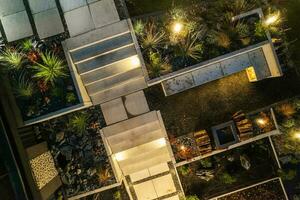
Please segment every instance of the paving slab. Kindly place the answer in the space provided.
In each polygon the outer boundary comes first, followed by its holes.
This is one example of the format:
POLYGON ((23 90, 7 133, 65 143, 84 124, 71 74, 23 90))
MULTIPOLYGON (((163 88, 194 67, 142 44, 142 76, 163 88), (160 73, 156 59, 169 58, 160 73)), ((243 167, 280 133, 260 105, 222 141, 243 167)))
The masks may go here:
POLYGON ((125 98, 124 102, 127 112, 131 114, 132 115, 136 116, 150 111, 148 104, 143 91, 138 91, 138 92, 125 96, 125 98))
POLYGON ((148 181, 137 185, 134 185, 134 189, 136 193, 137 197, 137 199, 145 200, 149 200, 156 199, 157 197, 155 189, 153 184, 152 181, 148 181))
POLYGON ((64 14, 65 18, 68 28, 69 32, 71 37, 85 33, 95 28, 88 6, 84 6, 68 12, 67 12, 64 14))
POLYGON ((32 14, 34 14, 44 11, 56 8, 57 7, 56 4, 55 0, 28 0, 32 14))
POLYGON ((176 187, 175 187, 173 179, 171 174, 169 174, 164 176, 153 180, 153 184, 155 188, 156 194, 157 192, 158 197, 160 197, 176 192, 176 187))
POLYGON ((221 66, 223 70, 225 76, 233 74, 241 71, 251 66, 251 63, 248 56, 248 53, 243 53, 243 54, 227 59, 221 62, 221 66))
POLYGON ((192 72, 193 77, 195 82, 195 85, 201 85, 208 82, 215 80, 216 80, 223 77, 223 73, 221 67, 220 68, 220 63, 216 63, 199 69, 192 72))
POLYGON ((17 13, 3 17, 1 20, 6 37, 8 41, 9 42, 14 41, 28 37, 32 35, 33 35, 33 33, 31 25, 27 14, 26 11, 22 11, 17 13))
POLYGON ((24 11, 25 10, 25 6, 24 5, 23 0, 0 0, 0 17, 14 14, 18 12, 24 11))
POLYGON ((100 0, 87 0, 88 5, 89 4, 93 3, 100 0))
POLYGON ((118 13, 113 0, 103 0, 96 2, 89 5, 92 17, 96 28, 102 27, 106 25, 114 23, 120 20, 119 17, 118 13))
POLYGON ((86 0, 59 0, 61 7, 63 11, 63 12, 67 12, 80 7, 87 5, 87 4, 86 0))
POLYGON ((34 15, 33 16, 34 20, 37 30, 38 34, 41 39, 50 37, 64 32, 64 28, 60 17, 59 12, 57 8, 56 8, 54 9, 53 9, 41 12, 34 15))
POLYGON ((149 173, 148 169, 143 169, 145 170, 142 170, 138 172, 131 174, 130 173, 130 178, 132 182, 134 182, 150 177, 150 173, 149 173))
POLYGON ((171 79, 167 80, 163 82, 162 81, 162 86, 163 86, 165 91, 167 95, 170 95, 175 94, 188 89, 195 86, 195 85, 192 74, 191 73, 187 73, 182 75, 181 75, 171 79))
POLYGON ((101 109, 103 113, 107 126, 108 125, 118 122, 128 119, 125 108, 123 104, 123 102, 121 98, 120 98, 113 100, 103 104, 101 104, 101 109))
POLYGON ((161 163, 163 164, 156 165, 152 167, 149 168, 149 172, 151 176, 153 176, 166 172, 170 170, 168 164, 166 163, 161 163))

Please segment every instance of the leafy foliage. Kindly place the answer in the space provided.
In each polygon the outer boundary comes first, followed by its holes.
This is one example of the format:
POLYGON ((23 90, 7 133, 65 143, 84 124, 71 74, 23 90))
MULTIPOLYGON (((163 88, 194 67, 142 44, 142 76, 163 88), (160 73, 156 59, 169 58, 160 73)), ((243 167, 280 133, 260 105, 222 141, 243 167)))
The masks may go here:
POLYGON ((223 182, 225 184, 232 184, 236 182, 237 180, 237 179, 229 174, 229 173, 226 172, 224 173, 219 177, 221 182, 223 182))
POLYGON ((53 53, 45 52, 47 53, 42 53, 41 56, 43 62, 42 64, 38 63, 36 63, 36 65, 32 67, 36 72, 34 76, 35 77, 41 79, 46 83, 48 83, 50 82, 53 86, 56 80, 65 76, 66 76, 64 62, 55 55, 53 53))
POLYGON ((0 62, 3 62, 5 66, 9 69, 11 69, 18 70, 22 68, 25 60, 24 61, 24 56, 22 52, 18 52, 18 50, 11 48, 6 48, 5 50, 1 52, 0 57, 0 62))
POLYGON ((31 97, 34 93, 35 87, 33 83, 26 77, 25 73, 21 73, 21 74, 17 76, 17 80, 14 81, 14 89, 13 87, 14 92, 18 97, 27 98, 31 97))
POLYGON ((75 115, 70 119, 70 126, 76 130, 77 132, 81 134, 81 133, 85 132, 86 128, 87 121, 88 119, 88 115, 83 113, 75 115))
POLYGON ((165 33, 162 31, 160 31, 156 30, 156 26, 152 22, 148 24, 147 24, 145 28, 145 34, 142 35, 141 40, 141 45, 142 47, 145 51, 150 50, 154 50, 158 48, 162 45, 164 40, 165 40, 165 33))
POLYGON ((134 30, 137 35, 143 35, 144 34, 144 30, 145 26, 143 22, 141 21, 143 20, 137 20, 134 24, 134 30))
POLYGON ((149 68, 149 75, 152 77, 156 77, 168 72, 171 70, 171 66, 170 65, 166 60, 162 60, 162 59, 159 53, 157 53, 150 51, 149 54, 150 63, 149 68))

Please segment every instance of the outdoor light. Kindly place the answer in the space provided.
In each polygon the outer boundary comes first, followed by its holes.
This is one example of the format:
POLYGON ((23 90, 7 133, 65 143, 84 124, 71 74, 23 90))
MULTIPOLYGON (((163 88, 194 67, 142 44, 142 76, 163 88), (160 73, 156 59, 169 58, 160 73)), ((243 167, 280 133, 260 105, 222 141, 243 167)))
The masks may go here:
POLYGON ((179 148, 183 151, 185 151, 186 147, 183 145, 179 148))
POLYGON ((125 159, 124 153, 120 152, 120 153, 115 154, 115 159, 118 161, 126 160, 125 159))
POLYGON ((173 32, 177 34, 180 32, 181 32, 182 28, 183 28, 183 24, 178 22, 175 22, 173 25, 173 32))
POLYGON ((136 56, 134 56, 130 58, 130 61, 133 66, 140 66, 140 61, 138 57, 136 56))
POLYGON ((267 17, 265 21, 265 24, 268 26, 275 23, 279 20, 280 16, 280 12, 275 12, 277 13, 271 14, 268 16, 267 17))
POLYGON ((165 138, 161 138, 161 139, 156 140, 157 144, 161 147, 166 145, 166 141, 165 138))
POLYGON ((300 132, 296 132, 298 133, 295 133, 294 138, 295 136, 295 138, 300 140, 300 132))
POLYGON ((265 125, 265 123, 266 123, 264 119, 260 118, 256 120, 257 124, 261 125, 265 125))

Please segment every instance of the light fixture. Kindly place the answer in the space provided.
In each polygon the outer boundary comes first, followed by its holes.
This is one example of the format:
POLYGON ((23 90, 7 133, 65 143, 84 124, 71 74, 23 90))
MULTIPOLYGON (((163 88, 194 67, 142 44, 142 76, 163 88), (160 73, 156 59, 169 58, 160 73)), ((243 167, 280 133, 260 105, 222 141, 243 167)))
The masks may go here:
POLYGON ((267 17, 265 21, 265 24, 268 26, 275 23, 279 21, 280 16, 280 12, 276 12, 276 13, 271 14, 268 16, 267 17))
POLYGON ((156 143, 157 143, 159 147, 165 146, 166 145, 166 141, 165 138, 161 138, 157 140, 156 139, 156 143))
POLYGON ((264 119, 260 118, 259 118, 256 120, 257 124, 261 125, 265 125, 266 121, 264 119))
POLYGON ((180 149, 183 151, 187 150, 185 149, 187 148, 183 145, 181 145, 180 149))
POLYGON ((172 29, 175 34, 176 34, 180 33, 183 28, 183 24, 179 22, 175 22, 173 25, 172 29))
POLYGON ((294 135, 295 139, 296 139, 300 140, 300 132, 296 132, 294 135))
POLYGON ((134 56, 130 58, 130 61, 133 66, 140 66, 140 61, 138 57, 139 56, 134 56))
POLYGON ((125 160, 125 156, 124 153, 120 152, 121 153, 117 153, 115 154, 115 158, 118 162, 119 161, 125 160))

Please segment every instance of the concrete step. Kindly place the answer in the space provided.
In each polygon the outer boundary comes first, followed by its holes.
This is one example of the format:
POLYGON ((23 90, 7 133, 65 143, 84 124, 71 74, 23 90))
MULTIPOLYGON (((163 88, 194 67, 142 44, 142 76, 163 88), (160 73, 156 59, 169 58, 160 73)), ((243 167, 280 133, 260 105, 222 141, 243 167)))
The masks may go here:
POLYGON ((104 53, 121 47, 133 43, 133 42, 130 31, 129 33, 128 31, 127 33, 114 37, 108 39, 84 48, 71 52, 70 53, 73 59, 73 61, 76 65, 76 62, 91 58, 104 53))
POLYGON ((80 74, 99 68, 129 57, 132 56, 136 55, 137 53, 134 45, 133 44, 131 45, 126 47, 100 56, 92 59, 85 62, 80 63, 76 65, 79 73, 80 74))
POLYGON ((85 84, 89 84, 96 81, 116 75, 126 72, 126 71, 134 69, 140 67, 140 65, 133 65, 132 63, 132 59, 133 57, 130 58, 122 60, 98 69, 93 71, 90 73, 83 74, 82 73, 81 78, 84 83, 85 84))
POLYGON ((119 97, 124 96, 131 93, 141 90, 147 87, 144 77, 139 77, 141 78, 134 79, 130 81, 125 84, 122 84, 112 88, 100 92, 92 95, 90 96, 92 101, 93 105, 97 105, 119 97))
POLYGON ((86 85, 86 89, 87 89, 89 95, 92 95, 98 92, 109 89, 116 86, 120 84, 123 84, 131 80, 132 79, 139 77, 142 77, 143 73, 141 68, 137 68, 132 70, 131 70, 109 78, 103 79, 88 85, 86 85))
POLYGON ((70 50, 74 50, 78 48, 83 48, 83 47, 91 45, 98 41, 106 39, 115 35, 121 34, 129 31, 129 27, 127 21, 123 20, 100 28, 93 31, 91 31, 85 34, 70 38, 66 40, 66 45, 69 51, 70 50))

